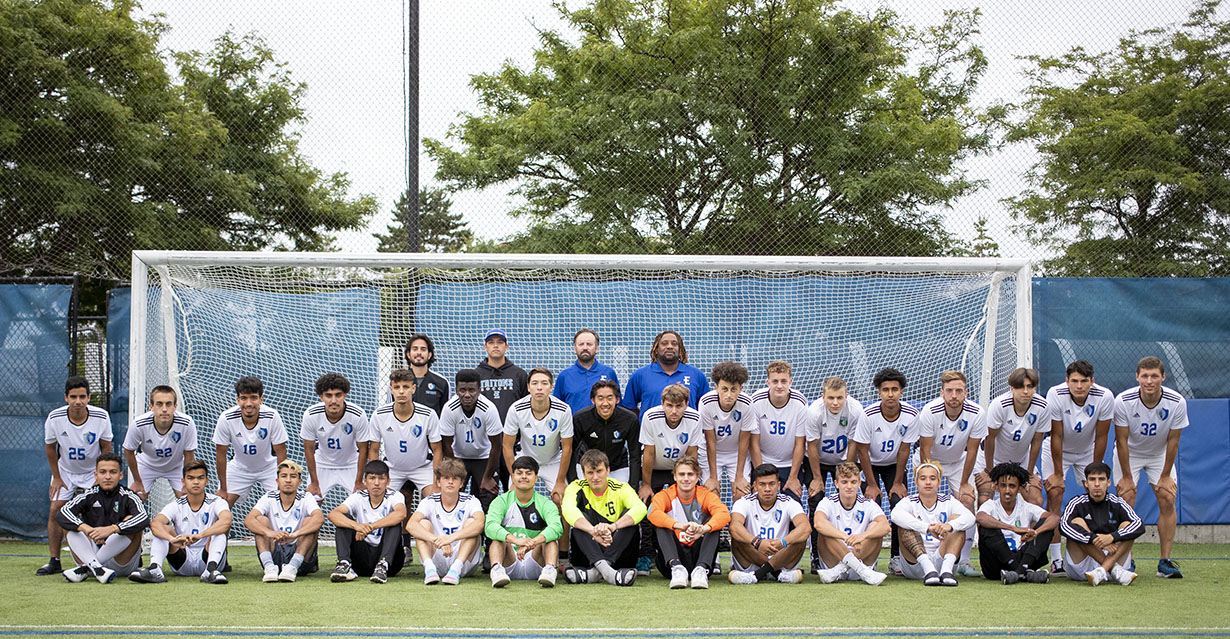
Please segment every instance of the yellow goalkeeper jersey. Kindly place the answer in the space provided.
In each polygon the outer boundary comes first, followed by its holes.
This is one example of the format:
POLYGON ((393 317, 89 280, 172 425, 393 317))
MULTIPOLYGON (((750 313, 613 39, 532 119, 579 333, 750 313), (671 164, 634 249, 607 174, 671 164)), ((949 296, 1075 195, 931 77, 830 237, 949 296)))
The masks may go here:
POLYGON ((613 523, 626 514, 638 523, 644 518, 647 512, 647 507, 630 485, 608 478, 606 488, 601 495, 595 494, 587 479, 579 479, 570 483, 567 488, 561 504, 563 517, 570 525, 574 525, 579 519, 584 518, 591 523, 598 523, 602 521, 613 523))

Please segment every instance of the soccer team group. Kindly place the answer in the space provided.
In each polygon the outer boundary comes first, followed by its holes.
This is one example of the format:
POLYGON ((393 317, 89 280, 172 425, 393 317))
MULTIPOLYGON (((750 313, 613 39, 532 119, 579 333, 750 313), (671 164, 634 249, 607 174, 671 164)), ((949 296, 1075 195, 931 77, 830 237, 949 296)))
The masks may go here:
POLYGON ((709 377, 689 363, 681 334, 665 330, 653 340, 649 364, 633 372, 622 392, 615 370, 598 361, 599 335, 586 328, 573 335, 576 363, 556 375, 546 367, 525 371, 510 361, 505 331, 487 332, 482 363, 456 373, 454 387, 431 370, 436 350, 428 335, 413 335, 405 348, 407 367, 391 372, 389 400, 370 415, 347 398, 351 384, 342 374, 326 373, 314 385, 320 402, 307 409, 301 422, 304 464, 287 459, 288 434, 278 411, 263 403, 264 384, 253 376, 235 383, 236 404, 216 418, 214 467, 195 457, 198 431, 170 386, 151 391, 149 411, 133 420, 122 443, 123 457, 112 451, 109 414, 90 405, 86 379, 68 379, 64 406, 49 413, 44 431, 51 476, 50 560, 37 574, 63 574, 67 580, 166 582, 166 572, 226 584, 226 550, 235 504, 259 484, 264 492, 242 521, 255 540, 266 582, 288 582, 318 569, 317 538, 326 517, 335 527, 337 562, 330 579, 341 583, 362 576, 380 584, 396 576, 418 549, 426 584, 455 584, 483 569, 497 588, 522 579, 553 587, 562 563, 566 582, 628 585, 657 568, 673 588, 707 588, 728 526, 731 561, 725 572, 732 584, 800 583, 805 549, 820 582, 884 582, 876 564, 886 535, 890 538, 889 572, 933 586, 958 586, 957 576, 981 575, 1005 583, 1046 583, 1053 573, 1084 581, 1128 585, 1136 578, 1131 545, 1145 530, 1132 506, 1142 472, 1158 498, 1161 553, 1157 576, 1182 577, 1170 554, 1176 528, 1174 463, 1187 417, 1184 397, 1164 386, 1164 364, 1154 356, 1139 360, 1136 386, 1117 395, 1096 383, 1089 362, 1071 362, 1063 382, 1039 396, 1037 371, 1018 367, 1006 379, 1010 390, 983 407, 968 399, 964 373, 943 372, 940 395, 920 408, 902 401, 906 376, 889 367, 873 376, 878 402, 865 406, 848 394, 846 381, 830 376, 813 404, 792 387, 791 365, 781 360, 767 365, 767 387, 748 395, 748 369, 733 361, 716 363, 709 377), (152 518, 145 508, 146 489, 161 478, 169 483, 177 497, 152 518), (1086 491, 1062 504, 1068 470, 1086 491), (348 495, 326 515, 318 504, 331 489, 348 495), (1116 472, 1102 462, 1113 424, 1116 472), (59 557, 65 536, 77 565, 64 570, 59 557), (148 563, 142 561, 142 537, 147 526, 152 534, 148 563), (980 572, 969 563, 975 536, 980 540, 980 572), (725 481, 734 497, 729 507, 718 495, 725 481), (912 469, 916 493, 907 490, 906 469, 912 469), (209 493, 211 469, 220 488, 209 493))

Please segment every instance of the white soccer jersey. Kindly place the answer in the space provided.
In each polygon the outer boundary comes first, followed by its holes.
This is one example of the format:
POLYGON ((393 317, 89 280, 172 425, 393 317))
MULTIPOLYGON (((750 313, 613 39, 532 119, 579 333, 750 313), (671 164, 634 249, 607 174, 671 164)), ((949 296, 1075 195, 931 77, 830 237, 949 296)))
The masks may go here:
POLYGON ((961 413, 954 419, 948 419, 943 398, 936 398, 926 404, 920 412, 917 423, 918 437, 933 437, 930 454, 932 460, 947 465, 960 462, 965 455, 967 443, 971 439, 983 440, 987 434, 986 416, 977 403, 965 399, 961 413))
POLYGON ((420 500, 416 510, 416 514, 421 513, 431 524, 433 531, 440 535, 449 535, 457 532, 468 518, 476 515, 483 516, 483 511, 478 498, 466 493, 459 493, 457 503, 451 511, 444 508, 440 493, 435 493, 420 500))
POLYGON ((1103 420, 1112 421, 1114 417, 1115 405, 1114 395, 1109 389, 1097 384, 1092 385, 1083 405, 1077 405, 1073 400, 1069 389, 1066 383, 1061 383, 1049 389, 1045 399, 1048 408, 1050 420, 1063 422, 1063 451, 1066 460, 1068 455, 1079 455, 1091 452, 1094 446, 1096 423, 1103 420))
POLYGON ((881 413, 881 401, 866 407, 863 418, 859 423, 853 435, 853 440, 858 443, 867 444, 871 463, 877 466, 895 465, 899 447, 908 439, 907 444, 917 440, 916 422, 918 415, 918 409, 906 403, 901 403, 898 417, 892 421, 887 420, 881 413))
POLYGON ((860 494, 852 508, 847 510, 841 502, 839 495, 832 495, 821 500, 817 506, 818 510, 824 513, 830 522, 848 535, 860 534, 866 531, 871 522, 885 514, 877 502, 869 499, 860 494))
POLYGON ((173 415, 173 422, 166 434, 160 434, 154 423, 153 412, 149 411, 138 417, 129 428, 124 439, 123 448, 137 453, 137 458, 143 470, 148 469, 157 474, 166 474, 182 470, 185 451, 195 451, 197 447, 197 433, 194 421, 190 416, 176 411, 173 415))
POLYGON ((268 518, 272 526, 276 530, 292 533, 298 530, 309 516, 320 510, 317 502, 313 495, 302 490, 298 491, 290 508, 285 510, 282 505, 279 490, 266 492, 252 508, 268 518))
POLYGON ((105 410, 92 406, 87 406, 88 411, 86 421, 80 425, 73 424, 68 417, 68 408, 66 404, 50 412, 45 421, 44 434, 46 444, 58 444, 60 450, 58 463, 61 473, 80 475, 94 473, 97 458, 101 453, 100 445, 102 441, 109 441, 113 439, 110 417, 105 410))
POLYGON ((694 409, 686 408, 679 424, 673 429, 668 426, 664 410, 660 405, 648 410, 643 416, 639 436, 639 444, 655 447, 654 470, 672 470, 675 462, 682 457, 687 448, 697 445, 703 438, 699 413, 694 409))
MULTIPOLYGON (((404 498, 400 492, 390 489, 386 489, 382 502, 377 506, 373 507, 369 498, 369 491, 365 489, 356 492, 347 497, 342 503, 347 509, 352 519, 358 523, 365 524, 373 524, 392 513, 397 504, 405 504, 404 498)), ((371 546, 380 546, 384 528, 376 528, 362 539, 371 546)))
POLYGON ((779 467, 788 467, 792 465, 793 455, 796 437, 805 437, 808 422, 810 418, 807 399, 802 393, 792 389, 785 405, 780 408, 774 406, 769 398, 769 389, 765 388, 752 395, 752 405, 757 418, 757 430, 752 432, 759 433, 759 445, 763 463, 768 463, 779 467))
POLYGON ((379 440, 370 433, 366 414, 359 406, 345 401, 345 412, 336 423, 331 422, 327 416, 324 403, 320 402, 311 406, 305 411, 301 424, 300 437, 306 441, 312 441, 316 443, 314 452, 317 468, 338 469, 353 469, 357 467, 359 443, 379 440))
POLYGON ((552 396, 550 400, 550 407, 543 419, 537 419, 533 414, 531 396, 526 396, 516 401, 509 409, 503 428, 504 435, 517 435, 519 432, 521 437, 519 454, 531 456, 541 465, 559 464, 562 455, 561 438, 572 438, 574 433, 571 408, 564 402, 552 396))
MULTIPOLYGON (((757 421, 752 409, 751 398, 740 392, 731 411, 722 411, 717 390, 712 390, 703 395, 699 401, 697 410, 702 431, 714 431, 716 442, 716 459, 719 466, 734 466, 738 460, 739 437, 741 432, 752 432, 756 430, 757 421)), ((703 432, 698 444, 698 459, 707 460, 707 443, 703 432)))
MULTIPOLYGON (((1006 513, 998 496, 986 502, 978 508, 978 513, 986 513, 998 521, 1019 527, 1032 528, 1047 513, 1044 509, 1026 501, 1018 494, 1011 514, 1006 513)), ((1000 530, 1012 551, 1017 550, 1021 544, 1020 536, 1014 532, 1004 529, 1000 530)))
POLYGON ((792 530, 794 517, 804 513, 801 504, 787 495, 779 493, 772 507, 766 510, 761 506, 755 492, 736 500, 733 511, 744 516, 746 529, 754 535, 767 539, 782 539, 792 530))
POLYGON ((1140 386, 1122 392, 1116 399, 1114 425, 1118 427, 1127 427, 1128 433, 1127 444, 1130 457, 1137 457, 1145 458, 1165 455, 1169 431, 1182 429, 1188 426, 1187 406, 1186 399, 1170 388, 1162 387, 1162 394, 1158 403, 1152 408, 1146 407, 1140 396, 1140 386))
MULTIPOLYGON (((169 520, 176 534, 182 535, 191 534, 199 534, 215 524, 223 511, 230 511, 226 499, 210 494, 206 494, 202 505, 199 510, 193 510, 190 505, 186 496, 174 500, 167 504, 159 513, 169 520)), ((204 538, 193 544, 193 548, 203 548, 208 542, 208 538, 204 538)))
POLYGON ((994 464, 1014 462, 1028 469, 1028 459, 1033 438, 1036 433, 1049 433, 1051 429, 1049 411, 1045 400, 1035 394, 1024 415, 1017 415, 1011 391, 998 396, 992 400, 988 413, 988 436, 995 435, 994 464))
POLYGON ((440 432, 442 437, 449 436, 453 437, 452 447, 454 455, 460 459, 487 459, 491 453, 491 444, 489 437, 501 434, 503 427, 498 410, 493 403, 484 396, 480 395, 472 415, 466 416, 461 406, 460 399, 455 396, 448 402, 440 417, 440 432))
POLYGON ((973 514, 956 498, 950 495, 939 495, 935 504, 930 509, 923 505, 918 495, 914 495, 901 500, 892 510, 891 520, 894 525, 921 533, 924 541, 925 551, 929 554, 937 554, 941 540, 927 533, 927 527, 932 524, 946 523, 952 526, 954 531, 964 531, 973 526, 975 522, 973 514))
POLYGON ((847 396, 845 404, 837 414, 830 413, 822 398, 814 401, 809 408, 811 416, 806 431, 807 442, 818 441, 819 457, 818 463, 826 465, 836 465, 846 460, 850 441, 854 433, 865 416, 864 409, 860 402, 851 396, 847 396))
POLYGON ((247 428, 243 422, 241 409, 237 406, 231 408, 221 414, 218 419, 213 437, 213 444, 229 446, 233 454, 232 461, 245 471, 252 474, 273 474, 276 464, 276 458, 273 453, 272 446, 286 443, 288 438, 283 422, 275 409, 262 405, 259 409, 258 421, 253 428, 247 428))
POLYGON ((431 443, 440 442, 439 422, 435 411, 418 403, 413 403, 413 413, 409 419, 403 422, 396 416, 393 403, 387 403, 376 410, 370 421, 370 428, 373 437, 372 441, 382 441, 384 454, 391 468, 398 471, 408 471, 421 468, 431 463, 431 443))

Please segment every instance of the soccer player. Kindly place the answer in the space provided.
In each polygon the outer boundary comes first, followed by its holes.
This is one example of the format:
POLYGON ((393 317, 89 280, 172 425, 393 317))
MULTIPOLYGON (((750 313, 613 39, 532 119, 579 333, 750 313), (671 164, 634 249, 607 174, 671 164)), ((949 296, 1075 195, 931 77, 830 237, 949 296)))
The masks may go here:
POLYGON ((473 575, 481 563, 481 541, 485 523, 485 516, 478 498, 460 491, 466 476, 465 466, 458 459, 446 458, 435 469, 436 481, 440 491, 421 500, 406 525, 406 532, 414 536, 424 567, 424 584, 429 585, 439 583, 456 586, 461 578, 473 575))
MULTIPOLYGON (((860 402, 848 394, 846 381, 839 377, 830 377, 824 380, 822 397, 813 402, 809 408, 809 419, 805 430, 807 451, 805 456, 812 478, 808 488, 808 511, 814 514, 820 501, 826 497, 826 479, 831 476, 836 484, 836 466, 847 460, 851 437, 864 417, 864 408, 860 402)), ((811 562, 812 573, 817 573, 820 563, 820 554, 813 551, 811 562)), ((811 548, 818 548, 818 531, 813 527, 811 548)))
POLYGON ((46 418, 44 430, 46 457, 51 470, 48 528, 50 557, 48 563, 36 570, 36 575, 60 574, 62 570, 60 555, 65 532, 57 522, 57 516, 68 501, 81 492, 90 489, 96 482, 96 461, 102 453, 110 452, 113 435, 109 416, 106 411, 89 405, 90 394, 88 380, 74 375, 66 380, 65 389, 66 406, 51 411, 46 418))
POLYGON ((305 491, 322 500, 332 487, 338 487, 347 495, 362 488, 362 477, 359 471, 366 463, 369 452, 369 441, 377 438, 370 434, 366 413, 358 406, 345 400, 350 390, 350 383, 343 375, 328 372, 316 381, 315 392, 321 401, 309 407, 302 418, 300 434, 303 442, 306 463, 310 481, 305 491))
POLYGON ((991 468, 990 476, 999 498, 982 503, 975 516, 979 531, 982 572, 987 579, 1000 580, 1006 585, 1012 585, 1023 579, 1030 583, 1045 583, 1049 580, 1046 551, 1060 518, 1048 513, 1040 506, 1023 499, 1019 491, 1030 482, 1031 473, 1015 462, 1002 462, 991 468))
POLYGON ((674 384, 681 384, 689 389, 688 406, 695 409, 700 398, 710 390, 706 376, 700 369, 688 364, 687 352, 680 334, 673 330, 666 330, 656 336, 650 351, 651 362, 632 373, 620 402, 622 406, 638 412, 638 418, 642 419, 647 411, 660 403, 661 393, 665 387, 674 384))
POLYGON ((518 400, 528 395, 528 374, 505 356, 509 348, 506 332, 501 329, 491 329, 486 334, 484 341, 485 358, 476 367, 481 379, 481 393, 497 407, 502 421, 506 421, 509 409, 518 400))
POLYGON ((693 457, 688 456, 676 461, 673 469, 674 483, 653 496, 648 518, 655 528, 656 544, 656 565, 662 575, 670 578, 670 589, 681 589, 689 586, 695 589, 707 589, 709 573, 717 560, 717 548, 721 529, 730 522, 730 513, 717 494, 699 485, 701 469, 699 462, 693 457))
MULTIPOLYGON (((916 408, 901 401, 907 378, 899 371, 892 368, 884 368, 872 378, 880 400, 866 408, 864 417, 853 434, 855 459, 861 465, 866 482, 865 495, 878 504, 882 503, 881 482, 884 491, 888 491, 890 509, 895 507, 907 494, 905 469, 909 456, 909 446, 901 446, 903 437, 912 432, 916 432, 915 423, 919 412, 916 408)), ((895 573, 900 574, 900 553, 899 528, 894 524, 891 529, 890 554, 890 565, 895 573)))
POLYGON ((802 571, 796 569, 806 546, 811 527, 799 501, 780 492, 779 468, 770 463, 763 463, 752 470, 752 492, 736 501, 731 513, 730 531, 732 550, 732 568, 728 577, 731 584, 752 584, 769 580, 795 584, 802 582, 802 571))
POLYGON ((801 502, 802 486, 811 482, 810 469, 804 464, 806 429, 810 418, 807 399, 802 393, 792 389, 792 369, 788 362, 777 360, 767 366, 768 379, 766 388, 759 391, 752 396, 752 406, 758 422, 751 436, 759 449, 763 463, 777 467, 784 492, 801 502))
POLYGON ((415 377, 416 389, 413 399, 414 402, 432 409, 439 417, 449 398, 449 386, 446 379, 430 370, 430 366, 436 362, 434 343, 426 334, 417 333, 410 336, 404 352, 409 369, 415 377))
POLYGON ((1182 431, 1188 424, 1186 400, 1174 390, 1162 385, 1165 380, 1165 366, 1158 357, 1148 356, 1138 362, 1136 370, 1137 387, 1125 391, 1116 397, 1114 422, 1119 479, 1116 485, 1117 494, 1129 505, 1134 505, 1137 492, 1136 480, 1143 470, 1154 492, 1159 508, 1157 525, 1161 558, 1158 563, 1156 576, 1168 578, 1181 578, 1182 574, 1171 557, 1177 522, 1176 508, 1177 484, 1173 470, 1182 431))
POLYGON ((862 495, 859 466, 850 462, 842 462, 835 467, 834 472, 837 494, 820 500, 814 511, 814 528, 820 540, 812 545, 820 561, 818 574, 822 583, 832 583, 840 579, 861 580, 870 585, 879 585, 888 575, 875 570, 884 535, 889 533, 890 525, 880 505, 862 495))
POLYGON ((182 479, 184 465, 194 459, 194 452, 197 446, 197 433, 193 418, 177 410, 177 394, 171 386, 159 385, 150 392, 150 410, 136 418, 126 433, 123 444, 124 452, 132 478, 129 488, 143 499, 147 497, 146 486, 152 486, 157 479, 166 479, 178 498, 183 496, 182 479))
POLYGON ((500 588, 506 586, 512 579, 523 580, 537 579, 540 585, 547 588, 554 587, 556 581, 560 539, 563 529, 558 507, 546 497, 534 491, 538 476, 538 462, 529 456, 522 456, 513 461, 511 480, 513 490, 503 493, 493 501, 485 520, 485 534, 491 541, 489 552, 492 566, 490 574, 493 587, 500 588))
POLYGON ((511 475, 511 462, 515 459, 514 446, 520 434, 520 454, 529 455, 539 462, 543 481, 547 483, 551 498, 556 504, 560 503, 567 484, 566 479, 567 468, 563 461, 571 459, 572 443, 574 432, 571 410, 566 403, 552 396, 553 374, 549 369, 539 367, 531 370, 529 380, 530 395, 517 401, 509 412, 504 424, 503 455, 511 475))
POLYGON ((1135 539, 1144 533, 1144 523, 1128 503, 1116 495, 1109 494, 1110 480, 1110 469, 1104 462, 1096 461, 1086 465, 1083 474, 1086 494, 1074 497, 1065 507, 1059 523, 1060 529, 1067 540, 1063 569, 1071 580, 1085 579, 1092 587, 1113 578, 1121 585, 1130 585, 1138 575, 1127 568, 1131 561, 1131 549, 1135 539))
POLYGON ((457 372, 455 379, 456 394, 447 404, 440 420, 441 449, 446 457, 453 457, 461 461, 466 469, 467 476, 462 486, 468 483, 470 487, 469 492, 479 497, 485 510, 498 493, 498 485, 496 478, 498 454, 494 453, 502 447, 503 426, 498 411, 493 403, 481 394, 479 373, 472 369, 462 369, 457 372))
POLYGON ((278 489, 264 494, 245 518, 244 525, 253 533, 258 555, 264 571, 263 582, 294 582, 298 575, 312 574, 318 570, 317 544, 319 531, 324 521, 324 515, 311 492, 301 491, 303 468, 294 461, 286 460, 278 465, 278 489))
POLYGON ((645 412, 642 418, 639 440, 643 447, 641 465, 642 471, 639 495, 644 501, 649 501, 657 490, 661 490, 672 483, 675 462, 687 456, 695 459, 701 434, 699 413, 687 405, 689 390, 681 384, 674 384, 662 389, 661 404, 645 412))
MULTIPOLYGON (((1035 393, 1040 376, 1033 368, 1018 368, 1009 373, 1008 384, 1011 390, 993 399, 988 412, 987 436, 983 443, 983 453, 977 456, 974 471, 979 506, 993 498, 996 484, 987 471, 1002 463, 1012 462, 1026 469, 1035 469, 1044 438, 1052 429, 1046 401, 1035 393)), ((1029 470, 1029 478, 1020 485, 1020 495, 1030 503, 1039 506, 1043 504, 1042 478, 1029 470)))
POLYGON ((68 581, 78 583, 92 576, 102 583, 110 583, 116 575, 129 575, 140 567, 141 555, 141 535, 149 520, 141 500, 136 494, 119 484, 122 475, 121 456, 107 450, 98 455, 95 462, 95 484, 66 503, 56 514, 58 524, 65 532, 70 549, 78 566, 61 572, 68 581))
POLYGON ((130 580, 140 583, 163 583, 167 581, 162 566, 164 559, 169 562, 176 575, 198 577, 202 583, 227 584, 227 579, 219 569, 226 563, 227 540, 232 521, 232 513, 225 498, 207 493, 208 465, 202 460, 194 460, 184 465, 182 479, 186 494, 167 504, 149 524, 153 537, 150 547, 150 565, 129 575, 130 580))
POLYGON ((337 565, 331 575, 331 582, 353 581, 359 575, 368 576, 372 582, 382 584, 399 572, 407 559, 399 535, 406 516, 405 500, 400 492, 389 487, 390 473, 388 465, 381 460, 371 460, 364 467, 364 489, 351 494, 345 501, 330 512, 328 518, 335 526, 335 541, 338 559, 337 565))
POLYGON ((715 388, 701 397, 698 410, 704 437, 699 441, 698 452, 705 488, 716 493, 720 491, 720 479, 724 474, 731 483, 732 496, 735 501, 751 492, 750 476, 752 467, 760 464, 760 450, 753 443, 752 432, 758 427, 750 396, 741 391, 748 378, 748 370, 738 362, 726 361, 715 364, 712 373, 715 388))
POLYGON ((640 428, 636 413, 618 404, 620 396, 616 380, 607 379, 594 383, 590 390, 592 405, 582 409, 573 415, 574 434, 573 457, 567 476, 570 482, 584 474, 578 461, 587 450, 596 449, 605 452, 610 462, 610 476, 624 483, 640 478, 639 432, 640 428))
POLYGON ((242 377, 235 383, 237 406, 223 412, 218 418, 213 437, 216 451, 215 463, 220 487, 216 494, 226 500, 231 509, 257 482, 266 490, 276 486, 276 466, 286 459, 287 434, 283 422, 275 409, 263 405, 263 383, 257 377, 242 377), (227 460, 227 448, 234 448, 234 459, 227 460))
MULTIPOLYGON (((920 459, 930 460, 941 465, 951 493, 959 495, 960 502, 971 512, 976 508, 976 490, 972 483, 973 469, 981 442, 987 436, 986 416, 977 403, 968 400, 966 376, 961 371, 949 370, 941 374, 942 396, 927 403, 920 412, 917 431, 920 447, 920 459)), ((966 535, 956 573, 962 576, 973 576, 978 574, 969 563, 974 536, 966 535)))
MULTIPOLYGON (((1078 360, 1067 365, 1065 382, 1051 387, 1045 397, 1051 423, 1050 446, 1043 446, 1041 454, 1041 467, 1047 499, 1048 510, 1053 514, 1060 515, 1065 489, 1066 474, 1071 468, 1078 482, 1084 482, 1084 468, 1093 461, 1102 461, 1106 450, 1110 428, 1114 415, 1115 395, 1108 389, 1095 383, 1093 366, 1088 361, 1078 360)), ((1056 539, 1051 543, 1052 574, 1062 569, 1060 540, 1056 539)))
POLYGON ((390 373, 390 390, 393 396, 393 401, 380 407, 374 412, 370 421, 370 435, 371 439, 369 459, 378 459, 377 452, 382 443, 390 474, 390 488, 405 493, 407 504, 415 489, 422 497, 436 491, 433 472, 434 466, 442 457, 441 437, 438 418, 433 410, 412 401, 416 389, 413 373, 405 368, 390 373))
POLYGON ((614 381, 617 396, 619 394, 618 377, 614 369, 596 360, 599 347, 599 337, 595 329, 583 328, 574 333, 574 352, 576 356, 576 362, 559 373, 553 391, 554 396, 566 402, 575 414, 592 404, 591 391, 594 384, 600 381, 614 381))
POLYGON ((955 496, 938 494, 943 477, 943 466, 925 459, 916 467, 914 473, 918 494, 899 501, 890 514, 892 522, 901 528, 902 574, 909 579, 921 579, 926 586, 957 586, 958 582, 953 573, 958 554, 964 544, 967 530, 975 524, 975 517, 955 496))
POLYGON ((601 579, 613 585, 632 586, 637 576, 636 566, 640 533, 638 525, 647 513, 646 505, 629 485, 609 477, 609 462, 602 450, 590 449, 580 459, 584 477, 568 484, 562 504, 563 519, 571 528, 571 566, 564 575, 569 583, 596 583, 601 579))

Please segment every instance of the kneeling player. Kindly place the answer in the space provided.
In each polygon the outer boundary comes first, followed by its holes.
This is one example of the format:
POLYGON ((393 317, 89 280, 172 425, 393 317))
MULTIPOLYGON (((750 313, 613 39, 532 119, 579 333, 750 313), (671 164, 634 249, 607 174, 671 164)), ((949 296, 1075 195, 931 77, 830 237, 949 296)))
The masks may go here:
POLYGON ((162 583, 167 581, 162 569, 162 561, 167 559, 176 575, 198 577, 202 583, 225 584, 228 579, 218 570, 226 561, 227 539, 232 522, 232 514, 225 498, 205 493, 208 482, 207 464, 201 459, 185 464, 182 483, 186 495, 168 504, 153 520, 150 525, 153 536, 150 549, 150 564, 128 578, 139 583, 162 583))
POLYGON ((696 589, 707 589, 708 576, 716 560, 719 531, 730 522, 729 511, 721 501, 717 494, 698 484, 701 476, 701 465, 695 458, 685 457, 674 464, 673 473, 675 483, 654 495, 648 518, 655 528, 656 540, 656 564, 662 575, 670 577, 671 589, 686 588, 689 584, 696 589))
POLYGON ((999 497, 983 504, 977 511, 976 520, 979 527, 982 573, 989 579, 1000 579, 1006 586, 1016 583, 1022 578, 1031 583, 1047 583, 1050 573, 1043 568, 1047 563, 1047 548, 1058 525, 1058 518, 1037 505, 1026 500, 1021 494, 1030 481, 1031 474, 1018 464, 1005 461, 992 468, 989 475, 999 497))
POLYGON ((318 569, 317 546, 318 533, 325 519, 314 496, 306 491, 301 491, 303 468, 294 461, 286 460, 278 465, 277 482, 278 490, 265 493, 245 518, 244 524, 253 533, 255 543, 264 572, 263 582, 295 582, 297 575, 314 573, 318 569))
POLYGON ((140 566, 141 535, 149 520, 141 500, 136 494, 119 484, 121 476, 121 458, 113 452, 100 453, 95 464, 95 485, 67 502, 56 514, 56 523, 67 532, 67 540, 78 567, 62 571, 68 581, 78 583, 92 575, 102 583, 110 583, 116 574, 129 575, 140 566))
POLYGON ((460 491, 467 477, 466 465, 454 458, 446 458, 437 465, 434 475, 439 491, 420 500, 416 510, 407 523, 406 532, 413 536, 424 566, 424 584, 431 585, 437 583, 456 586, 461 578, 473 575, 481 563, 481 538, 485 523, 485 516, 478 498, 460 491))
POLYGON ((609 478, 609 461, 607 455, 599 449, 589 449, 581 456, 580 463, 585 477, 568 484, 561 506, 564 520, 571 526, 571 565, 565 575, 569 583, 595 583, 601 578, 613 585, 630 586, 635 582, 640 535, 638 524, 646 516, 646 505, 629 485, 609 478))
POLYGON ((1123 499, 1108 492, 1110 481, 1110 467, 1099 461, 1087 465, 1084 470, 1086 494, 1073 498, 1065 507, 1059 526, 1067 541, 1064 562, 1065 571, 1070 579, 1086 579, 1093 587, 1112 577, 1121 585, 1130 585, 1138 575, 1126 568, 1131 561, 1131 549, 1135 539, 1144 533, 1143 521, 1123 499))
POLYGON ((539 464, 532 456, 520 456, 512 463, 511 482, 514 490, 505 492, 493 500, 486 515, 485 534, 491 541, 489 552, 492 565, 490 575, 493 587, 501 588, 514 579, 525 580, 537 579, 542 587, 553 587, 557 579, 558 542, 563 530, 558 508, 550 499, 533 491, 538 478, 539 464))
POLYGON ((336 526, 335 539, 338 563, 330 578, 334 583, 354 580, 358 575, 369 576, 372 582, 383 584, 402 569, 406 559, 399 533, 406 516, 405 502, 400 492, 389 488, 389 467, 384 461, 375 460, 365 463, 363 480, 365 489, 356 492, 331 511, 328 518, 336 526))
POLYGON ((732 584, 753 584, 761 581, 774 580, 784 583, 802 583, 802 571, 796 569, 804 551, 811 527, 800 503, 789 495, 779 492, 781 486, 777 466, 767 463, 754 468, 752 472, 752 493, 737 500, 731 513, 732 569, 728 577, 732 584))
POLYGON ((814 517, 814 523, 819 542, 816 546, 820 561, 819 577, 823 583, 832 583, 840 579, 861 580, 871 585, 880 585, 887 575, 875 570, 883 538, 891 529, 887 518, 878 504, 862 495, 859 467, 850 461, 836 465, 834 472, 838 494, 821 500, 817 505, 814 517))
POLYGON ((922 579, 927 586, 958 586, 953 570, 966 537, 966 531, 975 524, 975 516, 954 496, 937 494, 943 475, 939 464, 925 460, 914 470, 918 494, 902 500, 892 509, 892 522, 901 528, 902 571, 904 576, 911 579, 922 579))

